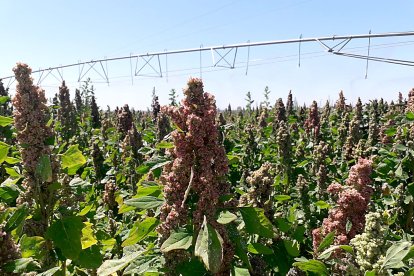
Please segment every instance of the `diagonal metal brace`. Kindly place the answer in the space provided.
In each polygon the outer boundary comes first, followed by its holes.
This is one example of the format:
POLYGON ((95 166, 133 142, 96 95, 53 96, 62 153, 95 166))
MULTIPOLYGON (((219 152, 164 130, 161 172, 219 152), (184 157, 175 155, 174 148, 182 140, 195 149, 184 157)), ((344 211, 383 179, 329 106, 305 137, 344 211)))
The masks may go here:
POLYGON ((327 50, 329 52, 333 52, 333 49, 326 44, 321 41, 318 39, 316 39, 317 42, 321 44, 321 46, 327 50))
POLYGON ((147 74, 140 74, 140 73, 145 67, 149 66, 152 70, 152 71, 156 73, 158 77, 163 77, 162 72, 161 64, 160 59, 160 55, 149 55, 145 56, 138 56, 137 59, 135 71, 135 76, 142 76, 153 77, 153 75, 147 74), (157 56, 158 64, 158 70, 150 63, 151 61, 155 56, 157 56), (139 58, 143 59, 145 62, 137 71, 138 66, 139 58))
POLYGON ((6 89, 7 91, 16 80, 15 77, 10 77, 8 82, 6 86, 6 89))
POLYGON ((102 62, 104 62, 101 60, 99 61, 91 61, 91 63, 86 63, 89 67, 86 71, 86 72, 83 73, 85 65, 85 63, 83 65, 79 72, 78 82, 80 82, 86 75, 91 69, 95 71, 99 76, 109 84, 109 79, 107 70, 104 67, 102 62), (95 68, 95 66, 98 62, 101 66, 101 68, 102 72, 101 72, 95 68), (103 71, 103 75, 102 73, 103 71))
POLYGON ((233 48, 229 48, 229 50, 222 55, 221 53, 220 55, 219 49, 214 49, 212 48, 213 67, 222 67, 232 69, 236 68, 235 67, 235 62, 236 60, 238 47, 231 47, 233 48), (233 60, 232 62, 227 60, 226 57, 229 53, 233 51, 235 48, 233 60), (215 62, 214 53, 214 52, 218 54, 220 58, 219 58, 217 62, 215 62), (228 65, 223 65, 219 64, 222 60, 224 62, 228 65))
POLYGON ((327 45, 327 44, 323 42, 318 39, 315 39, 322 47, 326 49, 326 51, 331 53, 336 52, 340 52, 352 39, 352 37, 347 38, 343 39, 340 42, 335 45, 331 47, 327 45), (338 50, 334 50, 339 46, 341 46, 338 50))
POLYGON ((85 63, 83 64, 81 69, 79 73, 78 80, 79 83, 83 78, 94 66, 97 62, 95 61, 91 61, 90 63, 86 63, 89 67, 84 74, 83 72, 85 65, 85 63))
POLYGON ((61 72, 60 73, 59 68, 49 68, 41 71, 37 84, 37 85, 41 85, 42 82, 50 75, 51 75, 57 80, 62 83, 63 79, 61 72), (55 74, 53 72, 55 69, 58 73, 60 77, 60 78, 55 74))

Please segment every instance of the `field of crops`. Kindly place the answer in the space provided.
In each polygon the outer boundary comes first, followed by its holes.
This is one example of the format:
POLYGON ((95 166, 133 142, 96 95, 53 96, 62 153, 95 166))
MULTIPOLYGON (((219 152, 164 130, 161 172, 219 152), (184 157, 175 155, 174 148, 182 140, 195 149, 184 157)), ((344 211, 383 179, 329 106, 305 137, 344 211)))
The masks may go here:
POLYGON ((236 276, 291 275, 414 275, 414 89, 406 97, 400 93, 392 103, 381 99, 350 105, 341 91, 335 103, 320 106, 314 101, 309 107, 296 105, 290 92, 285 100, 273 100, 269 88, 264 89, 265 102, 257 104, 247 92, 245 108, 218 111, 212 94, 203 91, 201 79, 189 79, 179 103, 175 90, 171 91, 168 105, 161 106, 155 93, 149 111, 135 111, 127 105, 113 110, 96 106, 94 87, 87 81, 74 93, 73 102, 64 81, 51 102, 47 101, 43 90, 33 84, 30 67, 18 63, 14 69, 17 86, 13 96, 0 84, 0 275, 232 275, 236 276))

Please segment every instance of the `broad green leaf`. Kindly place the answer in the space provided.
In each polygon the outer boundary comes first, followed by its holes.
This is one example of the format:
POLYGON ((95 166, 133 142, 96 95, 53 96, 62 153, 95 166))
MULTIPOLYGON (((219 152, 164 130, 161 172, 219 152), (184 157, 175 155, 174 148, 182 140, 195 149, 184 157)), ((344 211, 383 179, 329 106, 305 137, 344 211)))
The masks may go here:
POLYGON ((328 233, 324 238, 320 244, 317 251, 319 252, 330 246, 333 242, 335 238, 335 231, 331 231, 333 232, 328 233))
POLYGON ((81 251, 77 260, 76 259, 76 263, 80 265, 82 268, 93 269, 99 268, 102 264, 103 260, 103 256, 101 253, 98 245, 92 245, 92 246, 88 248, 81 251))
POLYGON ((352 246, 346 245, 341 245, 338 247, 345 251, 349 253, 354 254, 354 251, 352 246))
POLYGON ((12 168, 6 167, 5 169, 7 174, 12 178, 22 177, 21 176, 14 168, 12 168))
POLYGON ((160 142, 156 145, 157 150, 158 149, 169 149, 174 147, 174 144, 172 142, 162 141, 160 142))
POLYGON ((47 187, 47 189, 51 192, 53 192, 59 190, 62 186, 62 184, 58 182, 53 182, 55 183, 50 183, 47 187))
POLYGON ((122 244, 123 247, 135 244, 141 241, 142 240, 155 230, 159 223, 159 220, 153 217, 147 217, 141 222, 137 222, 134 226, 130 231, 128 237, 122 244))
POLYGON ((414 276, 414 268, 411 268, 405 272, 404 276, 414 276))
POLYGON ((21 159, 16 158, 12 157, 6 157, 5 162, 7 162, 9 164, 14 165, 12 164, 16 164, 22 161, 21 160, 21 159))
POLYGON ((297 163, 297 167, 305 167, 309 162, 309 160, 305 160, 303 161, 298 164, 297 163))
POLYGON ((154 132, 150 130, 144 130, 143 133, 143 140, 150 144, 156 139, 156 136, 154 132))
POLYGON ((412 112, 407 112, 406 115, 406 119, 412 121, 414 120, 414 113, 412 112))
MULTIPOLYGON (((384 197, 383 202, 385 204, 391 206, 395 205, 395 199, 392 197, 384 197)), ((347 234, 349 231, 350 230, 347 230, 347 234)), ((350 229, 349 227, 348 229, 350 229)))
POLYGON ((120 205, 118 213, 121 214, 131 211, 136 209, 136 207, 127 205, 125 204, 121 204, 123 205, 120 205))
POLYGON ((61 250, 63 255, 67 258, 73 260, 77 259, 82 249, 81 236, 82 238, 82 230, 84 226, 81 218, 76 216, 69 217, 65 217, 61 219, 54 221, 47 231, 46 237, 52 240, 55 246, 61 250))
POLYGON ((223 258, 223 240, 220 235, 207 221, 206 217, 204 217, 204 221, 197 238, 195 246, 195 250, 194 254, 202 259, 203 262, 207 269, 213 273, 217 273, 221 266, 223 258))
POLYGON ((394 145, 394 148, 400 151, 406 151, 407 149, 407 147, 401 144, 398 144, 394 145))
POLYGON ((264 214, 264 210, 260 208, 246 207, 241 207, 239 209, 245 223, 245 227, 247 232, 251 234, 257 234, 264 237, 269 238, 274 237, 273 226, 269 220, 264 214))
POLYGON ((0 187, 0 201, 2 201, 10 205, 15 201, 19 194, 19 191, 13 186, 2 186, 4 187, 0 187))
POLYGON ((335 245, 337 246, 332 246, 327 249, 318 255, 318 259, 325 260, 329 258, 334 251, 341 249, 349 253, 353 254, 353 249, 351 246, 347 245, 335 245))
POLYGON ((137 198, 145 196, 152 196, 157 197, 162 193, 161 186, 156 185, 158 186, 149 186, 143 187, 145 186, 139 186, 138 189, 136 196, 133 196, 137 198))
POLYGON ((145 174, 149 172, 150 170, 150 166, 149 166, 145 164, 141 164, 140 166, 136 168, 136 172, 140 174, 145 174))
POLYGON ((83 222, 84 225, 82 229, 82 235, 81 239, 82 249, 86 249, 90 247, 98 242, 96 239, 92 228, 93 224, 89 222, 83 222))
POLYGON ((141 180, 140 182, 139 180, 139 185, 143 187, 157 187, 161 189, 162 189, 162 185, 161 187, 157 181, 155 181, 141 180))
POLYGON ((295 240, 283 240, 283 244, 284 244, 286 250, 290 256, 297 257, 300 255, 300 244, 295 240))
MULTIPOLYGON (((53 117, 50 117, 50 118, 46 124, 46 126, 50 127, 52 124, 54 120, 53 121, 53 117)), ((57 123, 60 124, 59 120, 57 123)))
POLYGON ((155 272, 157 263, 158 262, 160 261, 160 255, 143 255, 145 256, 140 256, 133 261, 123 272, 123 275, 145 275, 143 276, 152 275, 160 275, 155 272), (150 271, 154 271, 151 273, 150 271), (151 274, 155 273, 157 274, 151 274))
POLYGON ((414 196, 414 183, 409 183, 411 184, 408 184, 407 188, 409 193, 413 196, 414 196))
POLYGON ((250 253, 257 254, 261 254, 268 255, 273 254, 273 250, 270 248, 262 244, 258 243, 250 243, 252 244, 248 244, 247 248, 250 253))
POLYGON ((79 145, 71 145, 66 152, 62 154, 61 159, 62 161, 61 166, 63 169, 67 168, 69 173, 67 174, 72 175, 76 174, 76 171, 86 163, 86 160, 81 151, 78 149, 79 145))
POLYGON ((123 269, 136 259, 143 253, 139 251, 125 256, 120 259, 110 260, 105 261, 102 265, 98 268, 97 273, 99 276, 107 276, 111 275, 116 272, 123 269))
POLYGON ((409 252, 407 254, 404 258, 403 261, 405 261, 414 257, 414 246, 413 244, 410 248, 409 252))
POLYGON ((188 249, 192 244, 192 237, 191 233, 185 232, 174 232, 167 238, 169 239, 165 240, 161 247, 161 252, 165 253, 171 251, 171 250, 184 249, 188 249))
POLYGON ((395 127, 391 127, 385 130, 385 134, 388 136, 394 136, 396 134, 397 130, 395 127))
POLYGON ((234 199, 234 195, 232 194, 224 194, 226 195, 222 195, 219 197, 219 201, 222 202, 226 202, 232 199, 233 197, 234 199))
POLYGON ((403 197, 404 198, 403 202, 408 205, 412 200, 413 202, 413 196, 412 195, 408 195, 403 197))
POLYGON ((320 200, 316 202, 315 201, 315 205, 319 208, 322 209, 325 209, 330 208, 330 204, 324 201, 320 200))
POLYGON ((207 273, 205 267, 204 267, 202 262, 197 259, 193 258, 189 261, 180 263, 181 264, 177 265, 176 271, 177 275, 184 276, 207 275, 207 273))
POLYGON ((10 125, 13 123, 13 118, 11 117, 0 116, 0 126, 3 127, 10 125))
POLYGON ((329 248, 325 250, 316 257, 321 260, 325 260, 329 258, 334 251, 339 249, 339 246, 333 246, 329 247, 329 248))
POLYGON ((1 164, 6 160, 10 147, 9 145, 3 142, 0 142, 0 164, 1 164))
POLYGON ((6 96, 0 96, 0 104, 4 104, 8 102, 9 100, 10 102, 10 97, 6 96))
POLYGON ((84 216, 90 212, 93 208, 94 207, 94 203, 92 203, 90 204, 85 206, 77 215, 80 216, 84 216))
POLYGON ((287 185, 289 180, 289 178, 287 174, 284 174, 282 181, 283 186, 284 185, 287 185))
POLYGON ((276 187, 280 185, 281 181, 281 176, 278 174, 274 179, 274 183, 271 185, 276 187))
POLYGON ((292 236, 292 237, 300 243, 302 243, 304 241, 305 237, 304 238, 306 230, 305 226, 301 225, 300 225, 298 226, 297 226, 292 236))
POLYGON ((286 275, 290 269, 292 265, 291 264, 291 259, 292 259, 287 253, 285 249, 282 241, 278 241, 273 244, 273 247, 275 251, 275 254, 267 256, 263 256, 263 260, 264 259, 273 267, 278 267, 279 273, 281 275, 286 275))
POLYGON ((286 201, 291 199, 291 196, 287 195, 276 195, 275 198, 277 201, 286 201))
POLYGON ((7 178, 7 179, 3 181, 0 185, 0 186, 7 187, 18 187, 16 186, 19 181, 21 178, 14 179, 10 178, 7 178))
MULTIPOLYGON (((138 151, 140 153, 144 155, 149 155, 155 152, 155 149, 151 148, 153 147, 146 146, 141 147, 138 151)), ((113 130, 116 130, 114 127, 113 130)))
POLYGON ((401 178, 403 174, 402 163, 400 163, 395 171, 395 175, 396 177, 401 178))
POLYGON ((292 223, 292 224, 296 222, 297 213, 296 210, 299 205, 300 204, 295 203, 294 205, 289 208, 289 212, 287 218, 288 222, 292 223))
POLYGON ((33 257, 38 260, 42 258, 42 256, 44 256, 46 248, 44 247, 45 243, 45 241, 43 237, 37 236, 33 236, 29 237, 25 235, 24 234, 20 240, 20 247, 22 255, 22 258, 26 258, 33 257))
POLYGON ((401 263, 404 258, 409 252, 412 245, 410 242, 404 241, 399 241, 391 246, 387 251, 385 257, 384 262, 381 268, 384 269, 399 268, 401 267, 401 263))
POLYGON ((224 211, 220 212, 219 216, 217 220, 218 223, 223 224, 227 224, 237 219, 237 216, 234 214, 226 210, 227 211, 224 211))
POLYGON ((316 273, 316 275, 322 275, 326 276, 330 274, 329 273, 324 263, 321 262, 317 260, 309 260, 307 261, 296 262, 292 264, 297 267, 303 271, 316 273))
POLYGON ((156 157, 154 158, 149 159, 151 160, 146 161, 136 169, 136 172, 142 174, 144 174, 150 171, 153 171, 164 166, 172 161, 165 157, 156 157))
POLYGON ((91 183, 88 182, 79 177, 75 177, 69 182, 69 186, 74 188, 78 188, 78 187, 83 189, 88 187, 91 186, 91 183))
POLYGON ((4 228, 4 229, 6 232, 10 232, 20 226, 21 223, 26 219, 28 212, 28 210, 26 206, 22 205, 22 206, 18 208, 8 220, 4 228))
MULTIPOLYGON (((46 144, 44 145, 53 146, 55 143, 55 139, 56 139, 54 135, 51 136, 45 139, 44 143, 46 144)), ((53 120, 52 121, 53 123, 53 120)))
POLYGON ((159 168, 161 168, 166 165, 172 162, 169 160, 166 161, 158 163, 153 166, 152 166, 150 170, 153 171, 154 171, 159 168))
POLYGON ((366 271, 364 275, 365 276, 377 276, 376 272, 374 271, 366 271))
POLYGON ((250 276, 249 270, 247 268, 233 267, 233 270, 231 272, 231 276, 250 276))
POLYGON ((116 243, 116 240, 113 238, 107 233, 101 230, 98 230, 96 233, 96 237, 101 245, 102 245, 102 250, 104 251, 108 250, 112 250, 112 249, 116 243))
POLYGON ((240 236, 239 232, 234 224, 229 224, 227 227, 230 239, 235 248, 235 254, 248 268, 252 268, 248 258, 246 245, 245 243, 240 236))
POLYGON ((39 159, 39 161, 36 168, 36 172, 37 176, 39 176, 41 180, 47 182, 51 182, 53 173, 52 172, 52 168, 50 159, 48 155, 42 155, 39 159))
POLYGON ((378 154, 383 155, 390 156, 391 158, 392 154, 392 153, 386 149, 384 148, 382 148, 378 150, 378 154))
POLYGON ((236 187, 235 189, 235 193, 236 192, 241 195, 246 194, 246 192, 242 190, 241 189, 236 187))
POLYGON ((162 205, 164 201, 164 200, 158 198, 153 196, 145 196, 138 198, 134 198, 124 201, 124 204, 135 207, 141 209, 149 209, 158 207, 162 205))
POLYGON ((37 276, 50 276, 61 275, 56 272, 60 271, 60 267, 55 267, 53 268, 52 268, 42 273, 37 274, 37 276))
POLYGON ((239 161, 239 157, 234 155, 227 155, 228 160, 228 164, 230 165, 237 164, 239 161))
POLYGON ((7 263, 6 264, 2 266, 2 269, 7 272, 14 273, 21 275, 22 275, 23 272, 33 270, 41 268, 40 267, 39 263, 37 262, 32 258, 20 258, 7 263))
POLYGON ((276 220, 277 228, 281 231, 285 233, 288 233, 291 228, 291 224, 284 218, 277 218, 276 220))
MULTIPOLYGON (((157 272, 159 271, 161 270, 159 269, 158 268, 156 273, 155 271, 148 271, 144 272, 143 276, 160 276, 165 274, 161 274, 161 272, 157 272)), ((129 266, 131 266, 135 263, 133 263, 129 266)), ((136 274, 131 274, 134 275, 136 274)), ((126 273, 125 275, 127 275, 126 273)), ((128 270, 128 267, 127 268, 128 270)))

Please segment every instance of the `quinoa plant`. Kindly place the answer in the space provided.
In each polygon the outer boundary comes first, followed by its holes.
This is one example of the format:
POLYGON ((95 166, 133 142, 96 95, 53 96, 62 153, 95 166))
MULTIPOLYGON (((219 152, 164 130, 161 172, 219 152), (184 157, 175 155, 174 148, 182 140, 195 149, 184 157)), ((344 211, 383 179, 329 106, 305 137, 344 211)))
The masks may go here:
MULTIPOLYGON (((177 125, 177 129, 172 132, 172 136, 175 147, 167 153, 173 158, 173 162, 165 167, 161 179, 164 186, 164 196, 166 200, 161 209, 161 223, 158 230, 161 235, 161 241, 165 241, 174 231, 191 223, 196 233, 200 232, 204 221, 216 230, 223 241, 223 256, 221 264, 215 264, 214 273, 229 273, 229 265, 232 260, 233 250, 226 228, 215 220, 216 213, 222 204, 219 200, 220 196, 228 194, 229 186, 225 177, 228 170, 227 160, 224 149, 218 142, 218 134, 216 122, 216 109, 214 97, 210 94, 203 91, 203 83, 198 79, 190 79, 187 87, 184 91, 185 98, 183 99, 180 107, 169 106, 163 107, 162 111, 170 116, 172 121, 177 125)), ((173 266, 180 260, 184 261, 190 257, 179 251, 170 251, 164 255, 168 263, 173 266)))

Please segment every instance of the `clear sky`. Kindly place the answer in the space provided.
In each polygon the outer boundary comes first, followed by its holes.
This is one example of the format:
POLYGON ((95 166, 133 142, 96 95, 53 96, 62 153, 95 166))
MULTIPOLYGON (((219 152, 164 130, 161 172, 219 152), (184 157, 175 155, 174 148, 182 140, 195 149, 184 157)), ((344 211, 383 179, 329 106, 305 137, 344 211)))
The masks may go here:
MULTIPOLYGON (((238 43, 296 38, 341 35, 374 33, 414 31, 414 1, 403 0, 383 1, 363 1, 281 0, 268 0, 154 1, 64 0, 16 1, 0 0, 0 25, 1 29, 0 50, 0 77, 11 75, 13 66, 19 61, 27 63, 34 69, 44 68, 109 57, 127 56, 142 53, 238 43)), ((202 65, 202 75, 206 91, 212 92, 216 97, 218 107, 225 108, 230 102, 233 107, 245 105, 245 94, 250 90, 256 103, 262 102, 265 85, 270 87, 272 105, 280 96, 285 100, 290 89, 300 105, 315 100, 321 103, 328 99, 334 101, 341 89, 350 103, 355 101, 359 95, 363 101, 375 98, 395 99, 400 90, 405 96, 414 85, 414 67, 403 66, 374 62, 369 63, 368 78, 364 79, 366 61, 336 56, 325 52, 321 46, 315 43, 301 43, 301 67, 298 66, 298 44, 255 47, 250 49, 249 69, 246 76, 247 49, 239 49, 236 59, 236 68, 230 71, 212 67, 211 53, 205 52, 201 55, 202 65)), ((97 73, 91 69, 89 76, 94 82, 98 104, 103 107, 109 105, 113 108, 127 103, 137 109, 145 109, 150 106, 153 86, 160 98, 161 104, 167 104, 169 90, 175 88, 182 97, 181 91, 190 76, 200 77, 200 53, 169 56, 167 60, 160 57, 164 78, 134 77, 133 85, 131 79, 131 68, 129 60, 107 63, 110 85, 105 84, 97 73)), ((414 36, 402 38, 371 39, 371 56, 414 60, 414 36)), ((78 83, 78 67, 63 70, 63 75, 73 95, 78 83)), ((366 55, 368 40, 353 40, 342 51, 366 55)), ((58 91, 59 82, 51 75, 41 83, 49 98, 58 91)))

